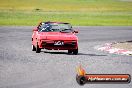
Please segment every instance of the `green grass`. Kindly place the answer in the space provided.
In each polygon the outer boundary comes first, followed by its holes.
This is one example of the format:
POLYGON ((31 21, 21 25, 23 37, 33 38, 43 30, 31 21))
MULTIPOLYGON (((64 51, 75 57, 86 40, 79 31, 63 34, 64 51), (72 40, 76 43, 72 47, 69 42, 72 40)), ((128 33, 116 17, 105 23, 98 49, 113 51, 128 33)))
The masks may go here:
POLYGON ((72 25, 88 26, 90 25, 95 26, 93 25, 114 26, 132 26, 132 2, 125 2, 118 0, 20 0, 22 1, 16 0, 2 0, 4 1, 0 1, 0 25, 36 25, 38 22, 43 21, 59 21, 72 23, 72 25))

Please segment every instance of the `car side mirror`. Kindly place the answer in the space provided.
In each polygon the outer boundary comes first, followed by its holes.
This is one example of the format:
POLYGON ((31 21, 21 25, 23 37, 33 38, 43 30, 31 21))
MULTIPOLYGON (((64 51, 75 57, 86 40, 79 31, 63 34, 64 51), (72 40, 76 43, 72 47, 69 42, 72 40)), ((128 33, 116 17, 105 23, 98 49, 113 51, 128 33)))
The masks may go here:
POLYGON ((38 29, 36 28, 34 28, 33 31, 38 31, 38 29))
POLYGON ((76 30, 74 30, 74 33, 78 33, 78 31, 76 30))

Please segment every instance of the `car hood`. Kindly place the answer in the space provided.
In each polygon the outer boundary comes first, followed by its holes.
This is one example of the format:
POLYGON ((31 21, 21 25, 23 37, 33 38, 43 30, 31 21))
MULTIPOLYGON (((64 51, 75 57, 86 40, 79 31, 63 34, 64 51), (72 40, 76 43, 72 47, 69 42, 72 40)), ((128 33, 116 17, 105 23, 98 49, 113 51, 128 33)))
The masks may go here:
POLYGON ((78 39, 77 36, 73 33, 69 33, 55 32, 40 32, 39 35, 40 35, 40 39, 54 40, 77 40, 78 39))

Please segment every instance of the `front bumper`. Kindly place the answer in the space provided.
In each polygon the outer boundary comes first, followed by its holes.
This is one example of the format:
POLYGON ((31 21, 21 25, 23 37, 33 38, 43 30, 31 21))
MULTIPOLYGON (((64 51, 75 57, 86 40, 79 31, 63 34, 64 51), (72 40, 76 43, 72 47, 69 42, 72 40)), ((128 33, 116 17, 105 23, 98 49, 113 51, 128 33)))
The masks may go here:
POLYGON ((77 40, 64 40, 66 41, 61 40, 43 40, 45 41, 41 41, 40 46, 40 48, 51 50, 53 49, 56 50, 70 50, 77 49, 78 48, 78 44, 77 40), (63 45, 55 45, 55 43, 56 41, 60 41, 63 42, 63 45))

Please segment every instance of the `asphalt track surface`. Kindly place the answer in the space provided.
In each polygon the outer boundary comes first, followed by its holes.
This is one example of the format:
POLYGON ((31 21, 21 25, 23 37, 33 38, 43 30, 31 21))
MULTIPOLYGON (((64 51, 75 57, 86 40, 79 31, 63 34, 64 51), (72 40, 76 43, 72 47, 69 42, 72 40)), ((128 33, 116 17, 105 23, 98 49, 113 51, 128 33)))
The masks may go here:
POLYGON ((19 27, 0 27, 0 88, 132 88, 132 82, 128 84, 87 84, 83 86, 78 85, 75 79, 76 75, 76 68, 81 64, 86 70, 88 74, 124 74, 128 74, 132 75, 132 56, 118 55, 110 54, 106 52, 98 51, 93 47, 95 47, 102 44, 110 42, 116 42, 123 41, 132 40, 132 26, 124 27, 123 26, 117 27, 105 27, 101 26, 93 27, 74 27, 75 29, 79 29, 79 33, 77 35, 79 38, 79 54, 77 55, 69 55, 68 56, 67 51, 56 51, 42 50, 42 52, 36 54, 35 52, 31 51, 31 43, 32 27, 27 26, 23 27, 19 27))

